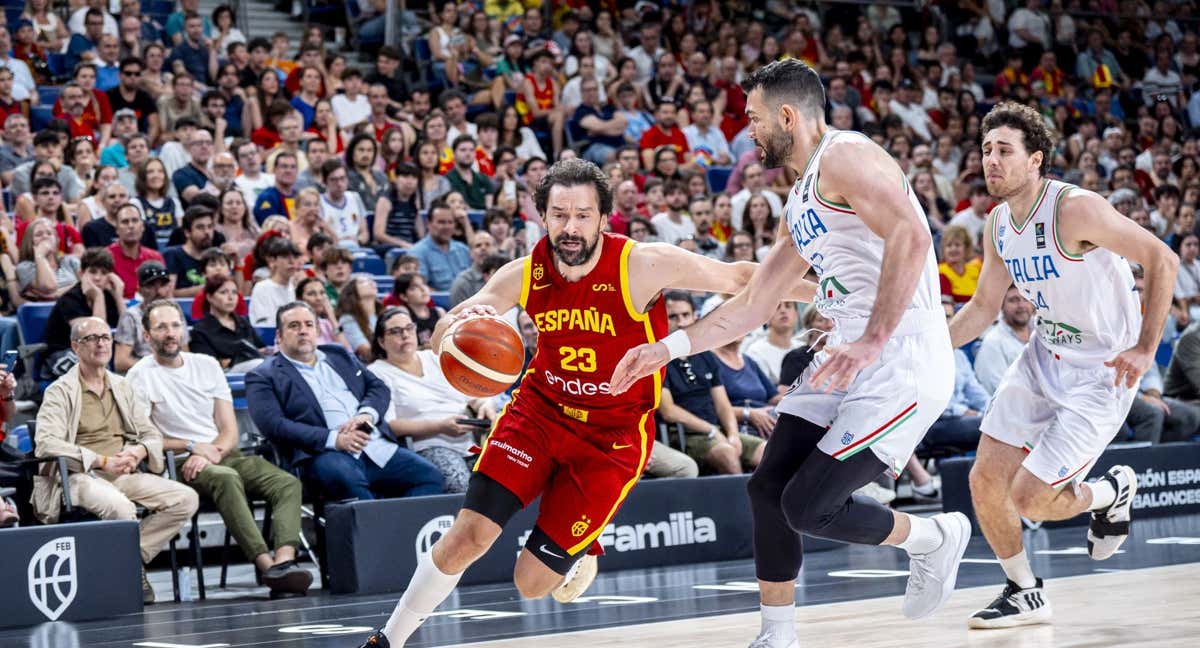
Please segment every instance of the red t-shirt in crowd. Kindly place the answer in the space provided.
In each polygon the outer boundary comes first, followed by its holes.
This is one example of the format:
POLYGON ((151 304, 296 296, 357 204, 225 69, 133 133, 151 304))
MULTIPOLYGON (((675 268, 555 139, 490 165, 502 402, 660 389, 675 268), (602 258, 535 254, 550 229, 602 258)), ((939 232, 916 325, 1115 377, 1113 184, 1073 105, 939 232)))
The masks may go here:
POLYGON ((689 149, 686 137, 683 132, 677 125, 672 127, 669 131, 664 131, 660 125, 656 124, 643 133, 639 145, 641 149, 654 149, 664 145, 672 145, 676 152, 679 164, 684 164, 684 155, 689 149))
POLYGON ((139 245, 139 255, 132 258, 126 255, 118 241, 109 245, 108 249, 112 255, 114 264, 114 272, 124 281, 124 289, 123 298, 132 299, 138 287, 137 270, 144 262, 152 260, 163 263, 164 259, 159 252, 139 245))

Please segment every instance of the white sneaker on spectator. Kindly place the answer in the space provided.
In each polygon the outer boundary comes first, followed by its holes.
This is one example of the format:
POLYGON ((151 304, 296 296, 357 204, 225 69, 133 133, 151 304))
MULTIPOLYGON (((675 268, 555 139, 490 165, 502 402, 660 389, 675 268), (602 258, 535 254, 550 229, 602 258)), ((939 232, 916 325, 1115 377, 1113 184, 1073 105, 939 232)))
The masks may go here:
POLYGON ((954 512, 935 515, 932 519, 942 532, 943 540, 941 546, 926 554, 910 554, 910 573, 902 609, 905 616, 910 619, 918 619, 930 615, 946 602, 954 590, 959 566, 971 537, 971 524, 963 513, 954 512))

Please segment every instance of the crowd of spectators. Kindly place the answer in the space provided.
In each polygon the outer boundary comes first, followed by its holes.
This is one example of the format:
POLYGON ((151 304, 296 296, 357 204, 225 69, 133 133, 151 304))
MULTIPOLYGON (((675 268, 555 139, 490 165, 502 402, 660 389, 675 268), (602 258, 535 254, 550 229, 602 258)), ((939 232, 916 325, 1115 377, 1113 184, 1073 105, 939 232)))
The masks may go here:
MULTIPOLYGON (((525 254, 544 232, 531 195, 551 163, 576 155, 603 167, 615 192, 609 229, 639 241, 660 241, 728 261, 757 261, 773 245, 793 177, 786 169, 764 169, 749 135, 741 77, 771 60, 795 56, 817 69, 827 86, 827 121, 835 128, 861 130, 896 158, 929 219, 948 315, 975 292, 991 199, 982 178, 979 123, 992 104, 1008 98, 1038 109, 1057 136, 1050 174, 1097 193, 1179 251, 1182 262, 1164 342, 1179 346, 1167 367, 1147 375, 1121 440, 1187 441, 1200 430, 1200 247, 1195 218, 1200 189, 1200 61, 1193 2, 992 0, 906 4, 766 2, 440 2, 400 15, 405 39, 361 58, 332 50, 329 29, 313 26, 300 42, 239 31, 227 6, 201 17, 195 0, 182 0, 164 24, 142 13, 139 0, 122 0, 116 14, 104 0, 30 0, 21 16, 0 27, 0 178, 7 206, 0 222, 0 353, 18 348, 17 307, 53 300, 39 359, 49 387, 37 412, 37 454, 70 458, 76 503, 103 518, 131 518, 134 502, 153 511, 142 527, 146 563, 195 511, 198 492, 214 501, 242 549, 274 590, 301 591, 309 584, 294 568, 301 480, 334 497, 374 498, 464 491, 478 437, 507 398, 467 399, 448 386, 427 343, 445 307, 471 297, 506 260, 525 254), (244 373, 253 423, 279 450, 281 468, 243 454, 225 376, 244 373), (271 500, 275 532, 267 545, 244 508, 243 490, 271 500), (162 472, 164 449, 176 451, 184 486, 139 471, 162 472), (353 272, 359 258, 386 261, 388 277, 353 272), (65 78, 55 78, 46 63, 52 56, 66 61, 65 78), (59 89, 52 107, 39 105, 52 83, 59 89)), ((831 323, 814 310, 783 302, 763 329, 720 349, 675 360, 668 367, 659 419, 684 440, 657 444, 646 472, 674 478, 754 469, 768 441, 777 401, 821 348, 831 323)), ((1010 289, 995 326, 957 355, 955 397, 920 451, 969 451, 977 442, 979 417, 999 379, 1038 325, 1033 305, 1010 289)), ((665 294, 672 329, 704 316, 726 295, 665 294)), ((55 520, 54 479, 43 477, 36 503, 40 519, 55 520)), ((506 313, 531 350, 537 331, 526 313, 506 313)), ((933 495, 931 479, 916 459, 909 463, 915 493, 933 495)), ((377 6, 371 6, 360 32, 382 31, 377 6)))

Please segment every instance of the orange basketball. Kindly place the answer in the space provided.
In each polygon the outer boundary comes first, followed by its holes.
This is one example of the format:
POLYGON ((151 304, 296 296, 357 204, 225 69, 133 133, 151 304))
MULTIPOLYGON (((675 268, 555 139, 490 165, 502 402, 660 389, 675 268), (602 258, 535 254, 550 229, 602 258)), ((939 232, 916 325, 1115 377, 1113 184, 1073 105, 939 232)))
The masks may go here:
POLYGON ((439 356, 440 366, 448 382, 463 394, 473 397, 489 397, 505 391, 519 378, 524 361, 524 347, 518 332, 503 319, 492 316, 478 316, 459 320, 450 326, 443 336, 439 356))

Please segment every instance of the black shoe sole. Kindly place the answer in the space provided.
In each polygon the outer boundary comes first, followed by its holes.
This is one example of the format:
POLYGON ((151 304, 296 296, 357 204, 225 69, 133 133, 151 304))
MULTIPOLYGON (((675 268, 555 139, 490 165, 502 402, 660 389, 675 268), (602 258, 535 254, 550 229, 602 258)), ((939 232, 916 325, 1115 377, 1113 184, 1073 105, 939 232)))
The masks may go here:
POLYGON ((296 568, 279 577, 275 578, 264 576, 262 582, 271 589, 273 593, 278 592, 296 594, 305 594, 313 581, 311 574, 302 569, 296 568))

